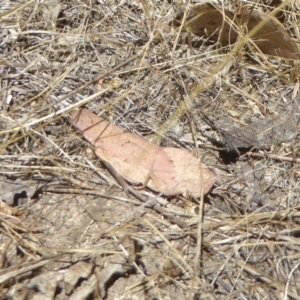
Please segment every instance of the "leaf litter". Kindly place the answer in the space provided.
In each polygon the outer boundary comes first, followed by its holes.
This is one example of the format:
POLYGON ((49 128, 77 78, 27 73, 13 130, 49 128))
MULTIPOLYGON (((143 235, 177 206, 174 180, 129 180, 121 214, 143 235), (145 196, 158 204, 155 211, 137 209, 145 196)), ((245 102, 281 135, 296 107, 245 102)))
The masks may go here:
POLYGON ((182 20, 183 14, 178 15, 173 24, 178 28, 183 21, 183 29, 201 37, 205 36, 209 39, 214 39, 224 44, 235 44, 240 38, 249 34, 251 38, 245 40, 248 45, 256 45, 263 53, 290 59, 300 60, 300 51, 295 41, 290 36, 283 25, 274 17, 259 10, 255 9, 255 5, 247 7, 240 12, 235 13, 221 7, 216 6, 211 3, 207 3, 192 6, 186 18, 182 20))
MULTIPOLYGON (((193 26, 196 33, 173 30, 168 24, 182 11, 182 29, 189 29, 190 15, 199 8, 179 1, 79 1, 59 1, 55 3, 17 0, 0 4, 0 29, 1 135, 1 198, 22 212, 18 217, 6 215, 1 219, 0 279, 2 299, 201 299, 226 299, 230 298, 253 299, 299 299, 299 261, 299 150, 298 121, 299 91, 298 41, 299 1, 254 2, 231 1, 213 2, 210 19, 197 20, 193 26), (87 153, 88 144, 68 122, 68 112, 82 105, 109 120, 117 121, 123 134, 135 134, 133 140, 141 134, 148 139, 158 132, 162 138, 160 146, 148 145, 146 150, 181 149, 184 156, 195 148, 203 163, 217 174, 215 184, 205 196, 197 198, 184 194, 182 185, 178 195, 168 195, 169 183, 157 189, 161 181, 139 191, 136 186, 127 183, 129 194, 124 193, 124 186, 110 175, 100 160, 112 160, 122 179, 130 178, 138 184, 148 184, 144 180, 152 166, 153 157, 135 163, 132 157, 113 144, 109 151, 98 149, 99 159, 87 153), (227 146, 211 144, 215 129, 202 118, 202 112, 224 133, 234 136, 234 147, 241 152, 233 157, 227 146), (254 27, 269 18, 268 22, 249 38, 254 27), (258 124, 265 124, 268 138, 261 134, 258 124), (127 171, 133 166, 140 171, 138 176, 127 171), (274 3, 280 5, 275 20, 274 3), (111 89, 103 91, 107 84, 111 89)), ((172 170, 174 185, 178 183, 172 151, 162 154, 163 163, 156 166, 158 171, 172 170)))
POLYGON ((184 194, 189 193, 196 197, 198 197, 209 192, 216 178, 215 174, 202 164, 190 153, 180 149, 168 147, 161 147, 129 132, 124 131, 123 129, 112 124, 108 121, 84 109, 74 112, 72 117, 74 125, 81 130, 86 138, 95 148, 95 152, 99 158, 106 161, 121 175, 127 180, 136 184, 145 184, 153 190, 168 195, 184 194))

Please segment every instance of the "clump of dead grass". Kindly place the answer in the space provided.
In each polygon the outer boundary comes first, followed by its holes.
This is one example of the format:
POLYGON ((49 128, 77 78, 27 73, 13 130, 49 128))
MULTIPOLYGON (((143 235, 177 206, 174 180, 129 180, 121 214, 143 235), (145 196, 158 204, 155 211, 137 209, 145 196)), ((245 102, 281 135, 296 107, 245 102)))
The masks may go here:
MULTIPOLYGON (((92 294, 95 298, 120 299, 122 295, 150 299, 253 299, 268 298, 297 299, 299 294, 297 283, 299 279, 299 211, 298 161, 294 160, 299 152, 298 138, 291 144, 275 146, 257 153, 246 152, 240 160, 226 160, 202 133, 210 129, 201 117, 202 110, 213 118, 226 114, 238 119, 246 118, 259 119, 281 107, 293 106, 298 103, 298 67, 296 63, 259 56, 243 48, 234 54, 231 47, 217 47, 200 38, 176 31, 168 25, 180 10, 186 12, 188 4, 163 1, 97 1, 93 3, 82 0, 48 2, 22 1, 1 3, 0 21, 1 129, 1 180, 11 184, 18 179, 25 183, 27 194, 33 183, 38 184, 28 199, 15 199, 4 184, 1 197, 8 202, 22 208, 21 223, 15 224, 1 216, 1 298, 24 294, 39 297, 41 292, 57 299, 87 299, 92 294), (173 197, 166 199, 149 191, 137 192, 142 198, 128 196, 94 156, 86 151, 88 145, 68 122, 68 112, 83 105, 135 133, 162 143, 198 151, 197 155, 218 174, 219 179, 213 191, 204 200, 173 197), (79 269, 68 273, 74 280, 57 275, 66 273, 79 262, 86 262, 79 269), (50 277, 48 288, 43 287, 42 275, 50 277), (122 83, 118 87, 111 84, 116 78, 122 83), (97 90, 98 81, 104 89, 97 90)), ((294 1, 284 9, 282 20, 294 38, 298 38, 299 9, 294 1)), ((257 7, 267 11, 266 3, 258 2, 257 7)))

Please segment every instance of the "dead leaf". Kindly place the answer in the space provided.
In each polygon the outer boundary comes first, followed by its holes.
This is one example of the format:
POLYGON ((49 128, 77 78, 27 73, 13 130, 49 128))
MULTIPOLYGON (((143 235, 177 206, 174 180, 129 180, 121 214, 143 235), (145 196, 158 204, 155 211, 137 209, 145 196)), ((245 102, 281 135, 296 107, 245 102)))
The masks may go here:
POLYGON ((163 148, 131 133, 117 126, 85 109, 82 109, 73 113, 72 117, 73 123, 78 129, 82 131, 85 137, 96 149, 95 151, 98 157, 107 162, 121 175, 130 182, 137 184, 145 184, 154 191, 161 192, 167 195, 174 195, 189 192, 196 196, 200 196, 203 188, 203 194, 207 193, 211 188, 215 181, 216 175, 190 153, 184 150, 175 148, 163 148))
MULTIPOLYGON (((239 15, 233 13, 228 10, 220 8, 211 4, 207 3, 193 6, 184 23, 184 29, 193 33, 199 36, 205 36, 211 39, 214 39, 224 44, 232 44, 236 42, 241 33, 240 32, 248 33, 260 23, 267 18, 271 19, 260 29, 256 32, 252 38, 253 41, 263 53, 290 59, 300 59, 300 54, 298 46, 291 38, 282 24, 275 18, 270 16, 265 13, 258 10, 246 11, 239 15), (247 29, 243 31, 242 26, 247 29)), ((182 20, 182 14, 176 18, 174 23, 177 28, 182 20)))

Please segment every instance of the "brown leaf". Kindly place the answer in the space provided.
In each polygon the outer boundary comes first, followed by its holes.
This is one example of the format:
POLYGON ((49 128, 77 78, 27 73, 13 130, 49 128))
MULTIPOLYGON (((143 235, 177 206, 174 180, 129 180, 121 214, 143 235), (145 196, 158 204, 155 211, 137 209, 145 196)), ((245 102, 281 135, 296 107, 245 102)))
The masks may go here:
POLYGON ((126 131, 119 127, 85 109, 82 109, 73 113, 72 117, 74 125, 83 132, 85 137, 96 149, 96 154, 103 160, 107 162, 121 175, 127 180, 136 184, 145 184, 154 191, 161 192, 167 195, 174 195, 189 192, 196 196, 200 196, 203 188, 203 194, 207 193, 211 188, 215 180, 216 175, 190 153, 184 150, 173 148, 163 148, 131 133, 126 131))
MULTIPOLYGON (((242 26, 246 27, 248 33, 262 21, 269 17, 270 19, 264 26, 255 33, 252 39, 263 53, 290 59, 300 59, 300 54, 298 46, 291 38, 285 29, 285 28, 277 19, 257 10, 245 11, 239 15, 231 12, 225 9, 224 14, 222 9, 208 3, 193 6, 185 21, 184 26, 185 30, 190 31, 196 35, 201 36, 205 36, 213 39, 218 40, 224 44, 232 44, 236 42, 240 34, 242 26)), ((175 26, 179 26, 182 18, 182 15, 177 17, 174 23, 175 26)))

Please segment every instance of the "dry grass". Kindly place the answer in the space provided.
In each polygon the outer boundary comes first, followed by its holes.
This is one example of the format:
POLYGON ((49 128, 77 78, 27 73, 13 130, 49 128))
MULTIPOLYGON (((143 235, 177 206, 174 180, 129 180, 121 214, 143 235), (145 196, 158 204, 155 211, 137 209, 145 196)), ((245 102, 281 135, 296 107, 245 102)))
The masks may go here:
MULTIPOLYGON (((259 299, 300 299, 299 280, 300 227, 299 182, 299 140, 244 153, 238 158, 212 144, 208 139, 211 129, 203 119, 201 111, 213 119, 225 114, 244 123, 246 119, 258 121, 273 113, 280 116, 283 108, 293 113, 299 104, 299 68, 296 62, 260 56, 244 47, 221 46, 173 29, 168 25, 180 11, 186 12, 189 5, 180 1, 87 1, 64 1, 2 0, 0 6, 0 71, 1 95, 0 132, 2 141, 0 148, 0 196, 14 207, 15 218, 1 213, 0 299, 259 299), (218 179, 211 193, 201 199, 178 197, 164 197, 145 190, 127 194, 96 157, 86 150, 89 145, 69 123, 69 112, 80 106, 84 106, 132 132, 165 146, 181 147, 192 151, 217 173, 218 179), (98 81, 103 85, 101 90, 96 89, 98 81)), ((296 0, 286 6, 281 20, 293 38, 299 41, 299 5, 296 0)), ((268 11, 267 2, 258 1, 257 8, 268 11)), ((235 9, 231 2, 224 6, 235 9)))

